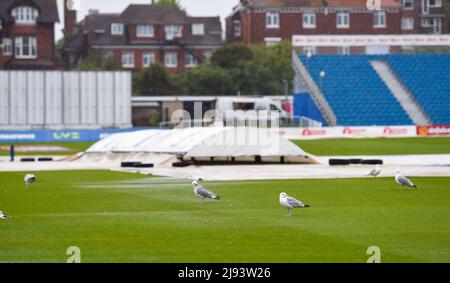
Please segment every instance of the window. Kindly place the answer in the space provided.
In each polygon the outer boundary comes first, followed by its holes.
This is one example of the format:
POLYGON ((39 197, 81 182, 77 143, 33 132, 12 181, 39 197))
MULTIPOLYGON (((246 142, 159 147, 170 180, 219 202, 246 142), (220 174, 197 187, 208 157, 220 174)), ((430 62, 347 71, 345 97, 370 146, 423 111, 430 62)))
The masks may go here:
POLYGON ((348 11, 337 11, 336 15, 337 21, 337 23, 336 27, 339 28, 349 28, 350 26, 350 16, 348 11))
POLYGON ((17 7, 12 10, 12 16, 15 20, 15 23, 20 24, 35 24, 36 22, 36 18, 37 18, 39 14, 37 9, 33 7, 29 7, 23 6, 21 7, 17 7))
POLYGON ((143 67, 148 67, 156 62, 155 58, 155 54, 152 52, 147 52, 143 54, 142 61, 143 67))
POLYGON ((124 25, 120 23, 115 23, 111 24, 111 34, 114 35, 123 35, 124 31, 124 25))
POLYGON ((442 19, 440 18, 433 18, 429 17, 431 18, 423 18, 421 21, 421 26, 427 28, 433 28, 433 32, 438 34, 442 32, 442 19))
POLYGON ((154 27, 151 25, 137 25, 136 33, 137 37, 153 37, 154 35, 154 27))
POLYGON ((204 57, 206 62, 210 62, 210 60, 212 56, 213 52, 211 51, 206 51, 206 53, 205 51, 203 55, 204 57))
POLYGON ((169 52, 165 53, 165 66, 171 68, 177 67, 178 65, 178 56, 177 52, 169 52))
POLYGON ((2 40, 3 44, 3 55, 6 56, 11 56, 13 52, 12 40, 8 38, 5 38, 2 40))
POLYGON ((402 0, 402 7, 405 9, 410 10, 414 8, 414 1, 412 0, 402 0))
POLYGON ((432 7, 436 8, 437 7, 442 7, 442 0, 429 0, 429 6, 432 7))
POLYGON ((303 15, 303 28, 315 28, 316 26, 316 16, 314 12, 305 12, 303 15))
POLYGON ((269 28, 279 28, 280 24, 279 13, 267 13, 266 16, 266 27, 269 28))
POLYGON ((194 67, 198 64, 198 60, 197 59, 194 55, 190 54, 186 54, 185 61, 186 68, 187 67, 194 67))
POLYGON ((438 34, 442 33, 442 19, 440 18, 433 18, 433 33, 438 34))
POLYGON ((240 37, 242 35, 241 26, 241 22, 240 20, 236 20, 233 22, 234 30, 234 36, 236 37, 240 37))
POLYGON ((134 68, 135 65, 134 54, 133 52, 124 52, 122 55, 122 66, 125 68, 134 68))
POLYGON ((382 10, 377 10, 373 12, 373 24, 374 28, 385 28, 386 26, 386 12, 382 10))
POLYGON ((337 54, 344 55, 349 55, 350 53, 350 47, 348 46, 339 46, 341 47, 337 47, 337 54))
POLYGON ((414 19, 410 17, 405 17, 401 19, 401 29, 404 30, 413 30, 414 26, 414 19))
POLYGON ((165 25, 165 29, 166 39, 168 40, 172 40, 176 37, 181 37, 182 35, 182 26, 180 25, 167 25, 166 27, 165 25))
POLYGON ((15 39, 15 57, 19 59, 33 59, 37 58, 37 49, 36 38, 34 37, 18 37, 16 38, 15 39))
POLYGON ((204 35, 204 24, 200 23, 195 23, 193 24, 192 25, 192 34, 195 35, 204 35))
POLYGON ((264 39, 267 46, 271 46, 275 45, 281 41, 281 38, 277 37, 269 37, 264 39))
POLYGON ((303 54, 311 56, 311 55, 315 55, 316 53, 316 47, 314 46, 304 46, 303 49, 303 54))

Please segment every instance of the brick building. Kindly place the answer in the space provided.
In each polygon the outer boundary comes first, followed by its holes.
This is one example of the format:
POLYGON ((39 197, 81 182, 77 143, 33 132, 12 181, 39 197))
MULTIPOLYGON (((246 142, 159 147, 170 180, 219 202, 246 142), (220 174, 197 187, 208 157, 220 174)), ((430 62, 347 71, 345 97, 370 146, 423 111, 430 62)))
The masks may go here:
POLYGON ((0 3, 0 69, 51 69, 55 68, 55 61, 54 56, 55 52, 54 43, 54 29, 55 23, 59 21, 56 0, 1 0, 0 3))
POLYGON ((163 64, 172 72, 181 72, 193 67, 209 58, 214 50, 223 44, 222 35, 222 29, 219 17, 191 17, 174 5, 168 4, 150 4, 146 5, 130 5, 120 14, 104 14, 93 11, 80 22, 76 23, 76 16, 74 11, 65 10, 65 35, 66 41, 63 51, 63 57, 67 68, 74 66, 87 56, 93 56, 104 59, 109 58, 120 64, 125 69, 137 71, 156 62, 163 64))
MULTIPOLYGON (((283 40, 291 40, 293 35, 362 35, 442 33, 447 31, 447 18, 446 14, 448 2, 444 0, 375 0, 371 1, 361 0, 241 0, 239 5, 235 7, 232 13, 226 20, 226 38, 228 42, 242 42, 246 44, 256 43, 261 44, 271 44, 283 40), (368 5, 367 2, 376 4, 374 6, 368 5)), ((357 53, 362 52, 361 48, 337 47, 332 50, 328 49, 320 50, 320 53, 357 53)))

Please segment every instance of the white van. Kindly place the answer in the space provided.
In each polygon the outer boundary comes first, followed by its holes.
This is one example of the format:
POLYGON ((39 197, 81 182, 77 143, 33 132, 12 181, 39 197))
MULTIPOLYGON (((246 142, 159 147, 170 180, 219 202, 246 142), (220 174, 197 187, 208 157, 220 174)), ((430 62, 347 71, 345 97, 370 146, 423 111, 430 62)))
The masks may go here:
MULTIPOLYGON (((252 110, 257 111, 259 115, 263 111, 268 113, 273 111, 278 113, 278 114, 281 119, 285 119, 289 118, 289 114, 281 108, 281 106, 276 103, 271 99, 267 98, 257 98, 235 97, 221 97, 217 98, 216 105, 216 110, 220 111, 224 116, 231 111, 236 111, 241 110, 245 111, 252 110)), ((226 119, 230 119, 232 117, 227 116, 226 119)))

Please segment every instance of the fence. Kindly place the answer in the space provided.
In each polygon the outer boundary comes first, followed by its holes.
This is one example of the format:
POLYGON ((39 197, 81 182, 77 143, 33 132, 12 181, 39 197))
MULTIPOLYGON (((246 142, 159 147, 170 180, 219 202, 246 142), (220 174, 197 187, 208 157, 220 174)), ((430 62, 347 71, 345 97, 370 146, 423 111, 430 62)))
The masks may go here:
POLYGON ((53 71, 0 71, 0 129, 6 130, 13 129, 59 129, 124 128, 131 127, 131 74, 127 72, 75 72, 53 71))

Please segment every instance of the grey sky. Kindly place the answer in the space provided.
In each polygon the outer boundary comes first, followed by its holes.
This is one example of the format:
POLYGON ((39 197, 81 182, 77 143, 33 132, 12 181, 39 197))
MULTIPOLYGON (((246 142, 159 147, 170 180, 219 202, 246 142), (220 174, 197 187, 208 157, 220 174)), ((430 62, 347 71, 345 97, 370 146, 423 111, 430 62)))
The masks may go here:
MULTIPOLYGON (((185 8, 188 14, 192 16, 220 16, 222 20, 231 13, 233 7, 239 3, 239 0, 180 0, 181 5, 185 8)), ((130 4, 135 4, 150 3, 152 0, 78 0, 81 11, 78 12, 78 21, 83 19, 90 9, 97 9, 101 13, 118 13, 122 11, 130 4)), ((56 38, 57 40, 62 37, 63 21, 64 23, 63 14, 63 0, 57 0, 60 14, 61 23, 57 24, 55 28, 56 32, 56 38)))

